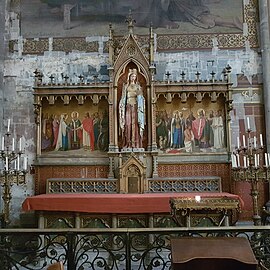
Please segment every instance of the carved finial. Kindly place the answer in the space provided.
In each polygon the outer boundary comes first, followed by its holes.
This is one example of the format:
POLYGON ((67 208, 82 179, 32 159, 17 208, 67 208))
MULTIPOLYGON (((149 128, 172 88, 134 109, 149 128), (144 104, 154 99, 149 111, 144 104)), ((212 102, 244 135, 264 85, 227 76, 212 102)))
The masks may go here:
POLYGON ((132 24, 137 22, 132 18, 132 14, 131 10, 130 10, 125 22, 128 24, 128 29, 130 34, 133 34, 133 31, 134 25, 132 24))
POLYGON ((169 83, 169 79, 171 74, 168 70, 165 74, 167 78, 167 83, 169 83))
POLYGON ((151 22, 149 31, 150 35, 150 40, 149 53, 150 51, 149 55, 149 59, 150 65, 153 65, 154 59, 154 37, 152 24, 151 22))
POLYGON ((186 74, 183 70, 180 74, 182 79, 180 80, 184 81, 185 80, 185 76, 186 74))
POLYGON ((152 21, 150 24, 150 30, 149 28, 150 32, 150 37, 151 39, 154 38, 153 28, 152 21))
POLYGON ((109 39, 112 40, 113 38, 113 32, 112 25, 110 22, 109 27, 109 39))
POLYGON ((53 84, 54 78, 55 78, 52 74, 48 77, 50 78, 50 83, 53 84))

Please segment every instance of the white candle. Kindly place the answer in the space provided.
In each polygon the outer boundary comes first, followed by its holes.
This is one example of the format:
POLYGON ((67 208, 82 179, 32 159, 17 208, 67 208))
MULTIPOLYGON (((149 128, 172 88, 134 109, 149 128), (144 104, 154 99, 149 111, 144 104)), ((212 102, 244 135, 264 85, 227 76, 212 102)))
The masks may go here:
POLYGON ((249 167, 249 158, 247 158, 247 167, 249 167))
POLYGON ((250 130, 250 124, 249 117, 247 117, 247 129, 250 130))
POLYGON ((8 119, 7 132, 11 131, 10 130, 10 119, 8 119))
POLYGON ((246 147, 245 135, 243 135, 243 147, 246 147))
POLYGON ((247 159, 245 155, 244 157, 244 168, 248 167, 247 166, 247 159))
POLYGON ((24 169, 26 172, 27 168, 27 157, 24 157, 24 169))
POLYGON ((255 135, 254 137, 254 148, 258 147, 257 146, 257 139, 255 135))
POLYGON ((12 142, 12 150, 14 153, 15 149, 15 139, 13 137, 12 142))
POLYGON ((267 153, 263 154, 265 155, 265 166, 268 167, 269 166, 268 163, 268 157, 267 153))
POLYGON ((268 160, 268 166, 270 166, 270 154, 268 152, 267 156, 268 160))
POLYGON ((8 157, 6 157, 6 165, 5 168, 6 166, 6 171, 8 171, 8 157))
POLYGON ((258 153, 257 155, 257 166, 261 165, 260 164, 260 157, 258 153))
POLYGON ((1 150, 4 150, 4 136, 2 137, 1 150))
POLYGON ((239 150, 240 146, 240 140, 238 135, 237 140, 237 147, 239 150))
POLYGON ((233 159, 234 157, 234 162, 236 169, 238 166, 236 156, 234 154, 233 159))
POLYGON ((254 156, 254 164, 256 168, 257 166, 257 162, 256 153, 254 156))
POLYGON ((17 169, 19 172, 20 168, 20 156, 18 156, 17 159, 17 169))
POLYGON ((21 153, 22 147, 22 138, 20 138, 19 141, 19 150, 21 153))
POLYGON ((14 169, 16 172, 17 166, 17 161, 15 159, 14 164, 14 169))
POLYGON ((260 140, 261 148, 263 145, 263 137, 261 133, 260 135, 260 140))
POLYGON ((231 154, 232 168, 233 168, 237 167, 235 165, 234 154, 231 154))
POLYGON ((238 153, 237 156, 237 167, 240 167, 240 157, 238 153))

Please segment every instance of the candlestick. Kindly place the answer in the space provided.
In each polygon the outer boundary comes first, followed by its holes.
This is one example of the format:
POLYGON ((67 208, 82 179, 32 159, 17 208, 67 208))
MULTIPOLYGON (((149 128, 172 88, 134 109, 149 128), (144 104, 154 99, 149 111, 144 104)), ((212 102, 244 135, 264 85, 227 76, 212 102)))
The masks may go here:
MULTIPOLYGON (((251 183, 251 190, 250 195, 252 196, 253 212, 253 217, 254 225, 261 225, 261 218, 259 213, 258 194, 259 194, 258 187, 258 183, 267 181, 270 182, 270 153, 264 153, 263 138, 261 133, 258 138, 255 136, 251 136, 251 132, 249 119, 247 117, 247 124, 248 128, 247 133, 243 135, 243 147, 235 149, 232 154, 237 157, 237 167, 234 166, 234 161, 232 158, 232 167, 233 177, 235 181, 245 181, 251 183), (243 163, 243 167, 239 166, 243 163)), ((238 144, 238 140, 237 138, 237 146, 238 144)))
POLYGON ((10 118, 7 121, 7 131, 4 136, 0 136, 1 140, 0 147, 1 149, 0 158, 4 167, 0 169, 0 184, 3 188, 2 189, 3 211, 3 219, 5 224, 2 226, 6 226, 10 221, 10 204, 12 197, 11 186, 16 183, 17 185, 25 183, 25 176, 27 172, 27 158, 25 155, 24 159, 23 170, 20 170, 20 158, 23 153, 21 152, 22 148, 22 141, 20 138, 19 145, 20 151, 17 151, 16 147, 15 137, 11 137, 10 129, 11 131, 10 122, 10 118))

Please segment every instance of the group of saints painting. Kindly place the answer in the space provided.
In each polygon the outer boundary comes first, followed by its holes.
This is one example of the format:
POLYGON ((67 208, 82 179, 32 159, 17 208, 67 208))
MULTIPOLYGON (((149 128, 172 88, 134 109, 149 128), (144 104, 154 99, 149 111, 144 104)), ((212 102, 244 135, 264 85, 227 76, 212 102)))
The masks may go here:
POLYGON ((156 131, 158 148, 168 153, 179 153, 183 152, 187 153, 196 152, 215 152, 222 151, 225 146, 225 142, 224 121, 221 110, 211 110, 207 113, 202 109, 197 110, 197 116, 196 118, 191 110, 185 119, 182 111, 175 110, 171 116, 166 110, 157 112, 156 123, 156 131))
MULTIPOLYGON (((158 111, 156 117, 156 137, 158 148, 167 153, 189 153, 201 151, 206 152, 213 152, 222 151, 225 146, 225 142, 224 119, 220 110, 215 111, 211 110, 207 113, 202 109, 197 110, 197 117, 195 117, 192 111, 184 118, 183 112, 177 110, 170 114, 166 110, 158 111)), ((101 151, 108 151, 108 147, 109 143, 108 138, 109 129, 107 112, 96 112, 91 115, 87 111, 81 121, 78 112, 74 111, 69 116, 66 112, 60 115, 52 115, 44 114, 42 121, 42 151, 63 151, 81 149, 88 151, 100 150, 101 151)))
POLYGON ((91 116, 89 112, 84 113, 84 118, 81 120, 78 112, 74 111, 69 116, 68 113, 63 113, 59 116, 60 115, 51 115, 45 114, 42 119, 42 132, 41 147, 42 151, 50 151, 54 150, 59 151, 65 151, 70 150, 83 149, 86 151, 92 151, 97 150, 108 151, 108 115, 106 111, 100 112, 95 112, 91 116))

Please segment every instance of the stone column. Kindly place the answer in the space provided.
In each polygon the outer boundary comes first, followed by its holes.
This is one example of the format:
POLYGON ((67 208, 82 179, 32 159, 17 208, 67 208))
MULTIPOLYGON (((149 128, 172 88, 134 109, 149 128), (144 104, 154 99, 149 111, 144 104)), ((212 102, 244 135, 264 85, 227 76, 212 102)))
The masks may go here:
MULTIPOLYGON (((4 66, 5 52, 5 44, 4 40, 5 30, 5 17, 6 5, 6 1, 0 1, 0 120, 1 118, 0 122, 3 123, 4 115, 4 87, 3 78, 4 80, 3 74, 4 66)), ((0 125, 0 134, 2 134, 4 133, 4 129, 3 125, 0 125)), ((0 200, 0 211, 2 208, 2 200, 0 200)), ((2 188, 0 185, 0 194, 2 194, 2 188)))
MULTIPOLYGON (((270 1, 268 0, 259 0, 260 27, 260 38, 262 58, 263 76, 263 86, 265 113, 265 122, 266 138, 265 143, 267 147, 267 151, 270 152, 270 96, 270 92, 269 94, 270 88, 270 48, 269 17, 268 13, 270 1)), ((270 206, 270 202, 268 202, 268 207, 270 206)))
POLYGON ((263 89, 264 95, 265 117, 265 126, 266 124, 265 130, 269 132, 266 133, 266 140, 267 150, 269 153, 270 149, 270 131, 269 133, 270 127, 270 92, 269 94, 270 88, 270 45, 269 28, 269 24, 268 9, 269 1, 267 0, 259 0, 260 27, 260 37, 262 57, 263 75, 263 89))
MULTIPOLYGON (((3 73, 4 67, 5 49, 5 44, 4 40, 5 30, 5 12, 6 8, 5 3, 7 1, 0 1, 0 119, 3 119, 4 101, 4 94, 3 73)), ((0 126, 0 132, 2 135, 3 131, 3 126, 0 126)))

